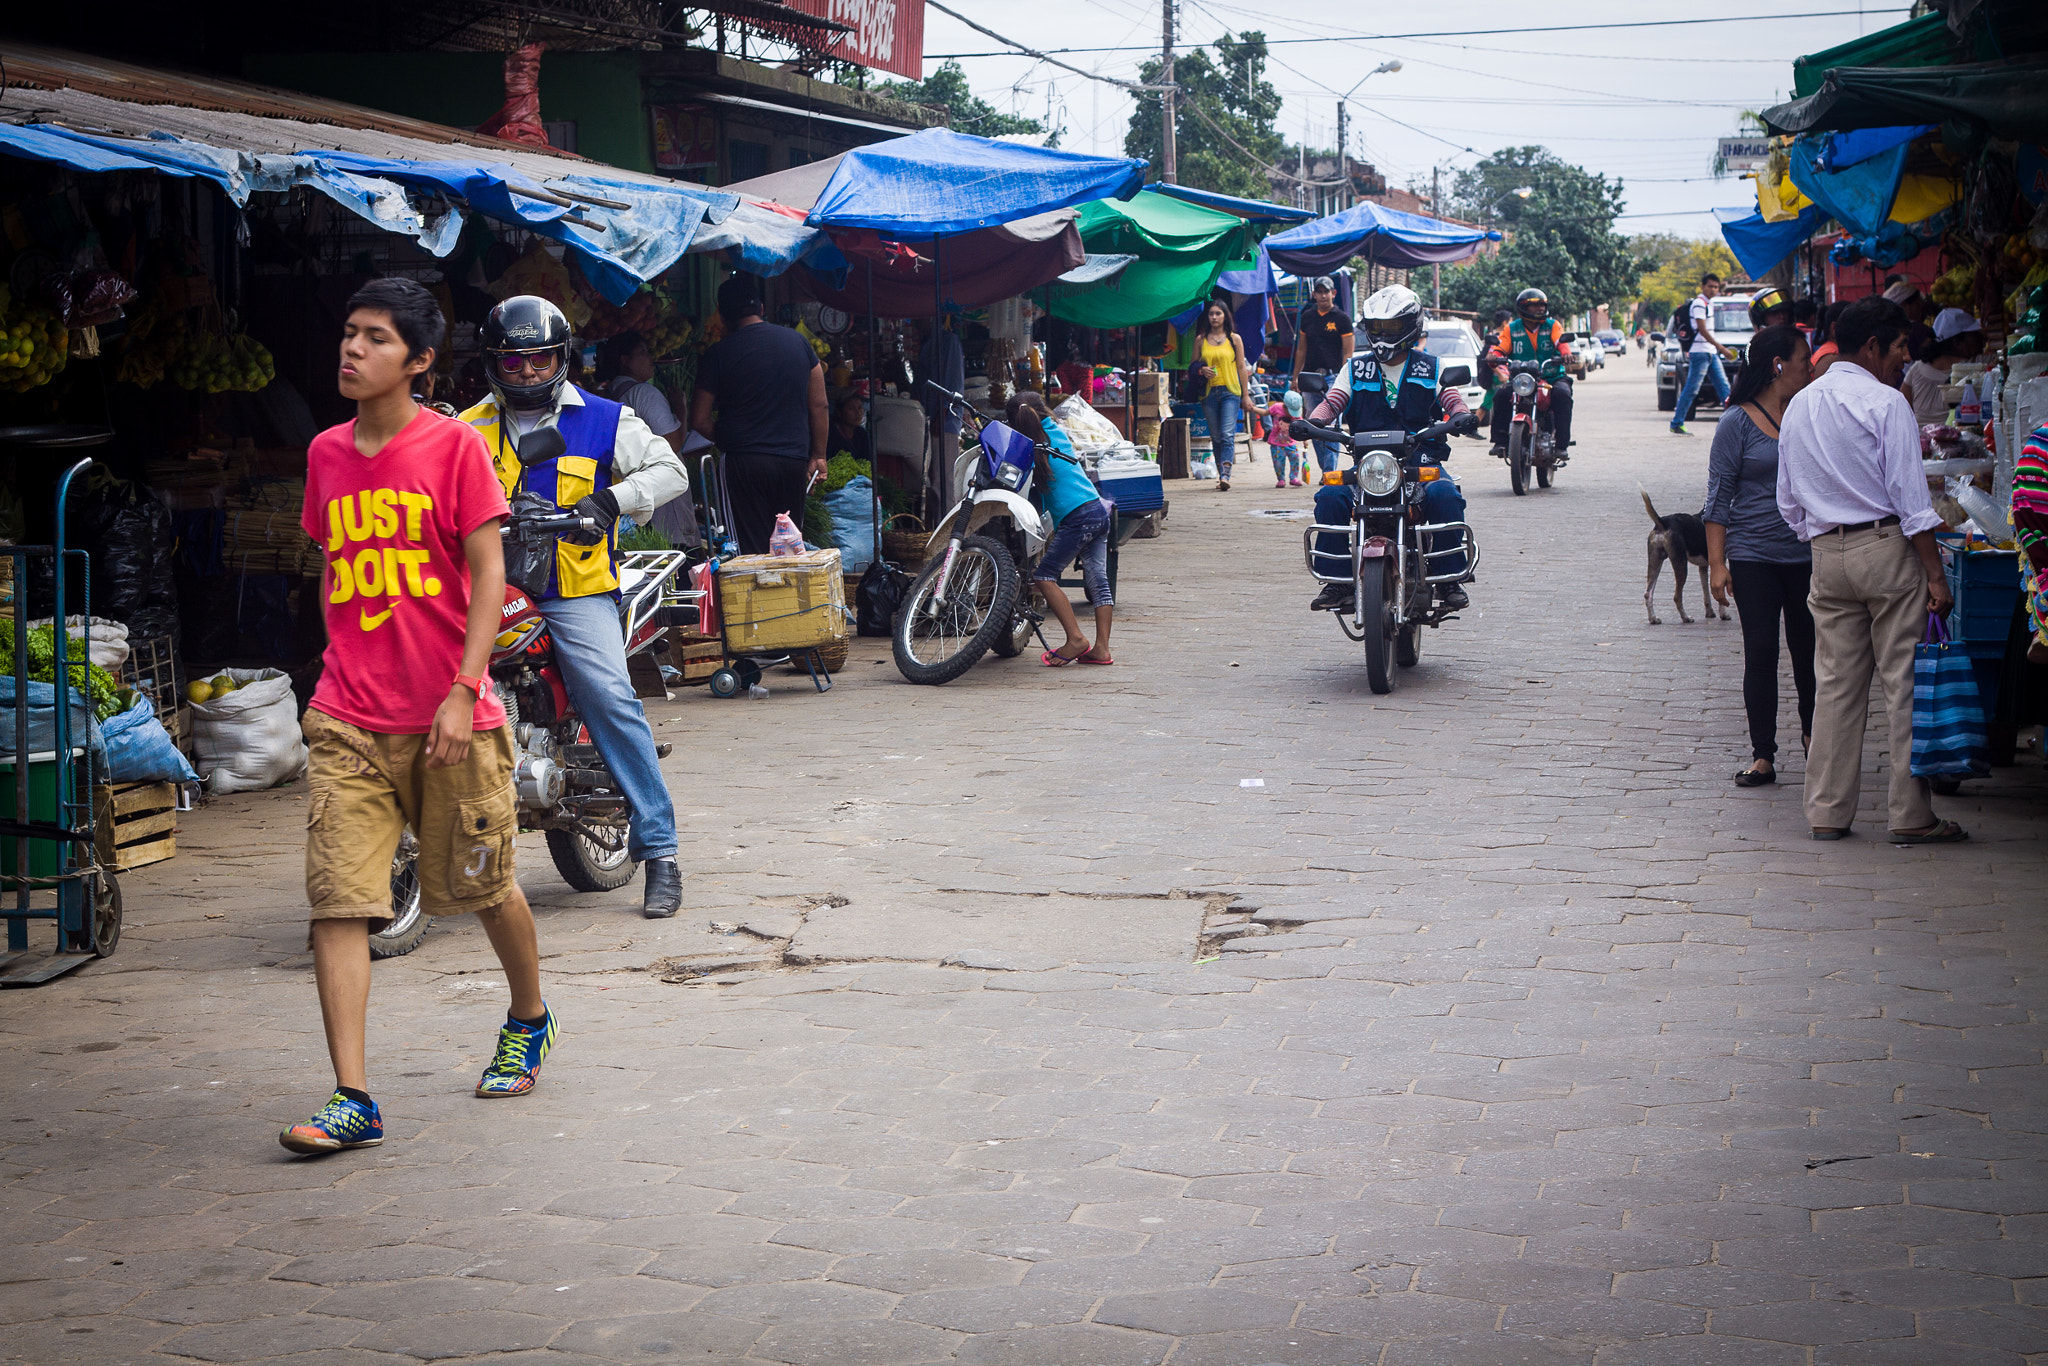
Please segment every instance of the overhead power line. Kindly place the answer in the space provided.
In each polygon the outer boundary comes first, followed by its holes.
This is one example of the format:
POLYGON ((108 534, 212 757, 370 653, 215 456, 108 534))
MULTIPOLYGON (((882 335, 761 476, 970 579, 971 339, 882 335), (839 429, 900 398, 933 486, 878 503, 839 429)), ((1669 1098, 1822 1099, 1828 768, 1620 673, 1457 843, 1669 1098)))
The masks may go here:
MULTIPOLYGON (((1727 23, 1745 23, 1812 18, 1854 17, 1909 12, 1906 7, 1879 9, 1820 11, 1554 26, 1543 26, 1546 34, 1573 32, 1727 23)), ((1337 35, 1323 37, 1267 38, 1267 45, 1344 42, 1384 42, 1403 39, 1454 38, 1485 36, 1524 36, 1530 31, 1525 27, 1337 35)), ((935 8, 1008 45, 1011 51, 926 53, 927 60, 1009 56, 1019 52, 1049 60, 1045 52, 1025 47, 994 33, 935 0, 927 0, 935 8)), ((1081 54, 1154 50, 1142 44, 1098 47, 1073 47, 1050 49, 1052 53, 1081 54)), ((1078 74, 1120 85, 1130 84, 1066 66, 1078 74)))
MULTIPOLYGON (((1052 56, 999 34, 936 0, 926 0, 929 6, 958 20, 971 28, 1004 44, 1015 51, 992 55, 1026 55, 1090 80, 1112 85, 1131 92, 1147 92, 1164 90, 1172 87, 1127 81, 1118 78, 1101 75, 1061 61, 1052 56)), ((1083 49, 1061 49, 1077 52, 1083 49)))

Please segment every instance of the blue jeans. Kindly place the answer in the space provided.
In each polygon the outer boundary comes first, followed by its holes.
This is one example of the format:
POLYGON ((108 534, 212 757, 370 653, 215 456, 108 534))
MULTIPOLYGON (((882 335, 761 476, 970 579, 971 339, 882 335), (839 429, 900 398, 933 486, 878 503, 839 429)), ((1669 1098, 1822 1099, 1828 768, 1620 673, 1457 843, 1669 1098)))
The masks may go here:
POLYGON ((1704 377, 1711 376, 1720 400, 1725 407, 1730 391, 1730 386, 1719 354, 1711 351, 1706 353, 1689 353, 1688 358, 1688 371, 1676 404, 1671 425, 1675 431, 1688 419, 1694 401, 1703 386, 1704 377))
POLYGON ((1097 607, 1112 606, 1114 601, 1108 580, 1107 559, 1112 505, 1099 498, 1072 510, 1058 525, 1044 549, 1033 576, 1035 583, 1056 583, 1066 566, 1080 558, 1084 586, 1090 605, 1097 607))
MULTIPOLYGON (((1446 470, 1435 480, 1425 485, 1421 505, 1423 518, 1430 523, 1461 522, 1465 520, 1466 502, 1454 478, 1446 470)), ((1317 525, 1349 525, 1354 511, 1354 490, 1343 485, 1324 485, 1319 488, 1313 500, 1317 525)), ((1318 570, 1323 573, 1341 575, 1350 558, 1346 538, 1342 533, 1326 532, 1317 535, 1317 551, 1339 558, 1317 560, 1318 570)), ((1464 573, 1467 557, 1461 552, 1428 562, 1428 574, 1464 573)), ((1462 543, 1462 536, 1453 541, 1450 533, 1431 533, 1428 549, 1435 550, 1441 537, 1445 547, 1462 543)))
POLYGON ((539 606, 552 634, 567 690, 606 766, 632 810, 627 852, 636 861, 676 856, 677 842, 673 804, 657 763, 651 732, 628 672, 618 603, 609 594, 543 600, 539 606))
POLYGON ((1240 397, 1226 389, 1217 388, 1209 390, 1202 402, 1210 432, 1212 447, 1220 478, 1228 479, 1234 462, 1235 441, 1241 420, 1242 407, 1240 397))

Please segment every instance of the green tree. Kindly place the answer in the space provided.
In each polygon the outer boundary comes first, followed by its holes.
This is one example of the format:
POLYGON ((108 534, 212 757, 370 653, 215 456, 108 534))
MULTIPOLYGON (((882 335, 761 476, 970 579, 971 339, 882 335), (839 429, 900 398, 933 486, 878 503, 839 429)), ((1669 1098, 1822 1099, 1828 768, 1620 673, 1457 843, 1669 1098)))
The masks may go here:
POLYGON ((1721 275, 1724 280, 1738 280, 1744 275, 1738 262, 1724 242, 1717 240, 1697 240, 1660 234, 1632 239, 1632 248, 1656 263, 1655 268, 1644 277, 1638 289, 1638 315, 1661 323, 1698 293, 1700 276, 1709 272, 1721 275))
POLYGON ((1444 296, 1457 307, 1489 310, 1506 305, 1521 287, 1540 287, 1549 295, 1553 316, 1566 316, 1635 297, 1640 278, 1657 263, 1632 251, 1629 241, 1612 230, 1624 204, 1622 184, 1563 161, 1545 148, 1531 145, 1504 149, 1455 176, 1446 205, 1452 215, 1500 227, 1507 237, 1498 255, 1444 273, 1444 296))
MULTIPOLYGON (((1180 87, 1177 123, 1177 181, 1190 187, 1264 200, 1272 193, 1262 167, 1285 156, 1288 144, 1273 128, 1283 100, 1264 76, 1268 48, 1262 31, 1246 31, 1234 37, 1226 34, 1212 46, 1176 54, 1175 81, 1180 87)), ((1139 93, 1125 141, 1125 155, 1148 159, 1152 180, 1160 177, 1162 162, 1162 101, 1156 93, 1139 93)), ((1147 84, 1159 81, 1163 64, 1155 57, 1141 68, 1139 80, 1147 84)))
MULTIPOLYGON (((1047 132, 1042 121, 1006 114, 971 93, 966 74, 958 61, 948 60, 934 73, 917 82, 883 81, 871 87, 872 93, 912 104, 938 109, 946 114, 949 129, 984 137, 1047 132)), ((1057 145, 1057 130, 1048 142, 1057 145)))

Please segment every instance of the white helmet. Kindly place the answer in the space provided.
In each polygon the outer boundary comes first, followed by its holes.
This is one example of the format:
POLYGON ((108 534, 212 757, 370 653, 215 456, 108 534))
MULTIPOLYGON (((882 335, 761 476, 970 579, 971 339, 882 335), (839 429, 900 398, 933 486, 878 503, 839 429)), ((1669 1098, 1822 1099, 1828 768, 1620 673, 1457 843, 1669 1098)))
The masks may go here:
POLYGON ((1411 289, 1397 285, 1383 288, 1366 299, 1360 310, 1358 326, 1365 334, 1376 356, 1384 363, 1413 346, 1423 335, 1425 323, 1424 312, 1418 296, 1411 289))

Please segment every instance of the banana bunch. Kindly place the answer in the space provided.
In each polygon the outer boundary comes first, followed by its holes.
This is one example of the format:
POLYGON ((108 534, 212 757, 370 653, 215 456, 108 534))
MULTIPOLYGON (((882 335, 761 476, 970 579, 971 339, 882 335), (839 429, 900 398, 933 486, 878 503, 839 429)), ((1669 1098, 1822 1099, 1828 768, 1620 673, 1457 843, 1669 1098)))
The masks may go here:
POLYGON ((0 303, 0 382, 13 392, 25 392, 46 383, 65 366, 68 357, 69 333, 55 314, 46 309, 15 304, 10 293, 0 303))
POLYGON ((163 380, 167 371, 179 358, 186 344, 188 327, 185 314, 181 311, 166 315, 151 305, 133 318, 122 342, 122 354, 115 371, 115 380, 145 388, 152 387, 163 380))

